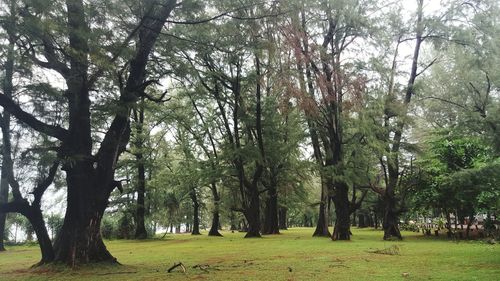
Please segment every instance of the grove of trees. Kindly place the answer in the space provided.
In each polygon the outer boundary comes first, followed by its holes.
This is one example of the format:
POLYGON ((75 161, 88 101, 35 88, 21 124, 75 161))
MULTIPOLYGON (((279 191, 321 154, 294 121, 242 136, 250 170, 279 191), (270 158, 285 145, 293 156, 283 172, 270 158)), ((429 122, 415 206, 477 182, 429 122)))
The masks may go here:
POLYGON ((400 228, 409 228, 415 222, 442 218, 449 237, 469 238, 473 220, 485 217, 482 235, 497 235, 500 195, 500 2, 493 0, 402 1, 370 0, 291 0, 287 1, 165 0, 0 0, 1 119, 0 252, 11 228, 23 225, 29 241, 34 233, 43 255, 39 264, 59 262, 70 266, 98 262, 117 262, 104 243, 103 238, 147 239, 163 232, 183 231, 198 235, 208 228, 208 236, 222 236, 221 229, 246 232, 246 238, 275 234, 294 226, 316 227, 311 235, 339 240, 351 240, 351 226, 383 228, 382 239, 403 239, 400 228), (65 213, 55 214, 46 210, 61 205, 65 213))

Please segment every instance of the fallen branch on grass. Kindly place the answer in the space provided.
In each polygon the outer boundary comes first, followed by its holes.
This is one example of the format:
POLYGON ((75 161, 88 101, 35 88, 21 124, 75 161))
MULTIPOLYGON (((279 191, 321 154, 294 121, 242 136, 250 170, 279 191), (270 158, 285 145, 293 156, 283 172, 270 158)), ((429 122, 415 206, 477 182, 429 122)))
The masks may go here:
POLYGON ((370 253, 380 254, 391 255, 400 255, 400 247, 397 245, 393 245, 389 247, 388 248, 371 251, 367 251, 370 253))
POLYGON ((212 270, 220 270, 220 269, 216 267, 212 267, 208 264, 198 264, 192 267, 193 268, 195 269, 198 268, 203 271, 207 273, 209 273, 209 269, 212 270))
POLYGON ((186 273, 186 269, 182 262, 178 262, 180 263, 175 264, 166 271, 169 273, 171 273, 175 268, 180 267, 183 273, 186 273))

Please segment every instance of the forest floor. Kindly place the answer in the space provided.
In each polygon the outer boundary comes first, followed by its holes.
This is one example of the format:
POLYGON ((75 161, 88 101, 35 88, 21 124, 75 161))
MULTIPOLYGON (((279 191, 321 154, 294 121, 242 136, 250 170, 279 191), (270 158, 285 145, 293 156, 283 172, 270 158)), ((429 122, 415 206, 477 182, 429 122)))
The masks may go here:
POLYGON ((261 239, 243 239, 244 234, 223 232, 225 237, 192 236, 188 234, 171 235, 162 240, 156 239, 144 241, 120 240, 106 241, 109 250, 124 265, 119 266, 101 265, 88 266, 73 270, 51 266, 30 269, 31 265, 37 262, 40 256, 38 246, 12 246, 5 252, 0 253, 0 280, 257 280, 439 280, 500 280, 500 244, 492 245, 479 241, 464 241, 456 242, 434 237, 425 237, 420 233, 404 232, 405 241, 382 241, 382 232, 371 229, 353 229, 352 241, 338 241, 334 242, 327 238, 312 238, 312 228, 292 228, 279 235, 267 236, 261 239), (168 268, 181 261, 187 270, 184 274, 179 266, 171 273, 167 273, 168 268))

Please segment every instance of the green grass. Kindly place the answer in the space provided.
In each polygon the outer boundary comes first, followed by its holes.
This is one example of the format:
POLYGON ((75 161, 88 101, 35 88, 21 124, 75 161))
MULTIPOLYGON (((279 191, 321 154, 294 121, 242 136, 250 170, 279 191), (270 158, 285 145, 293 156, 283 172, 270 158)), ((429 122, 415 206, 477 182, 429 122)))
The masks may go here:
POLYGON ((313 229, 298 228, 285 231, 281 235, 267 236, 261 239, 243 239, 243 233, 224 233, 225 237, 194 236, 183 234, 170 236, 163 240, 133 241, 107 241, 108 250, 124 265, 120 266, 99 265, 88 266, 75 270, 51 267, 32 269, 28 268, 39 260, 39 249, 35 246, 20 246, 10 247, 7 252, 0 253, 0 280, 253 280, 423 280, 500 280, 500 245, 491 245, 478 241, 462 241, 458 243, 432 237, 425 237, 417 233, 406 232, 404 241, 383 241, 381 232, 369 229, 353 229, 352 241, 332 241, 326 238, 311 238, 313 229), (387 248, 397 244, 400 250, 399 255, 386 255, 370 252, 387 248), (186 265, 187 273, 178 272, 166 273, 168 268, 179 261, 186 265), (208 272, 192 267, 198 264, 209 264, 208 272))

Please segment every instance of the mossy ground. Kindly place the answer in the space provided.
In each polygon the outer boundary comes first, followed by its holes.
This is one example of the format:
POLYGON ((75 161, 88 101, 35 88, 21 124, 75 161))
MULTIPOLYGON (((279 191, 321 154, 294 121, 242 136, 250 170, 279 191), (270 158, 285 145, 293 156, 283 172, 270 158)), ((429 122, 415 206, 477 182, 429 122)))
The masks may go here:
POLYGON ((193 236, 187 234, 171 235, 162 240, 133 241, 129 240, 106 241, 109 251, 124 265, 119 266, 101 265, 92 265, 73 270, 55 266, 30 269, 31 265, 39 260, 39 249, 35 246, 17 246, 8 248, 7 252, 0 253, 0 280, 274 280, 445 280, 500 280, 500 245, 492 245, 478 241, 464 241, 456 242, 433 237, 425 237, 418 233, 404 232, 404 241, 382 241, 382 232, 369 229, 353 229, 352 241, 332 241, 327 238, 311 238, 312 228, 295 228, 283 232, 279 235, 267 236, 261 239, 243 239, 244 234, 224 232, 224 237, 193 236), (388 248, 395 245, 399 248, 399 255, 388 255, 372 253, 372 251, 388 248), (177 262, 182 262, 187 268, 186 274, 177 270, 167 274, 167 269, 177 262), (203 265, 204 270, 193 266, 203 265))

